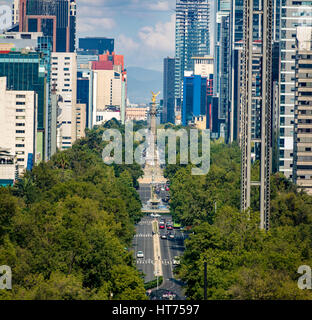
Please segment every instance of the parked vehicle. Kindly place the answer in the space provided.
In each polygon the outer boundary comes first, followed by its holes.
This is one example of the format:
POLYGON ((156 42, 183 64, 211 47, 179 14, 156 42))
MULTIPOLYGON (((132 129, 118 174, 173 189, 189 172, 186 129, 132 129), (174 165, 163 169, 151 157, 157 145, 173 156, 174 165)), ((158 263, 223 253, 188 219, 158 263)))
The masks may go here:
POLYGON ((137 254, 137 258, 144 258, 144 254, 143 251, 138 251, 137 254))

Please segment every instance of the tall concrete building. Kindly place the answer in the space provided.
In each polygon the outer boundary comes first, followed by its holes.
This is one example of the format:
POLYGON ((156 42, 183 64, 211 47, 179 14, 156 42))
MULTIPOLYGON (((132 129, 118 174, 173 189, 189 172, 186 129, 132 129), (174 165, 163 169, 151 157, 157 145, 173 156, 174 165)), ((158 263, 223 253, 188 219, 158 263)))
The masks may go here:
POLYGON ((193 71, 193 64, 192 57, 204 56, 210 54, 210 44, 209 11, 209 0, 176 0, 176 22, 175 59, 175 102, 178 109, 182 106, 181 105, 183 94, 183 82, 185 71, 193 71))
POLYGON ((295 89, 296 90, 295 84, 296 60, 296 28, 300 26, 312 26, 311 1, 302 0, 302 1, 285 0, 281 2, 280 40, 280 68, 279 91, 279 126, 280 126, 278 143, 279 153, 279 171, 285 174, 285 177, 292 178, 293 167, 294 125, 295 89))
POLYGON ((89 104, 92 108, 92 126, 103 123, 113 118, 115 118, 123 123, 125 122, 127 93, 127 73, 124 64, 124 59, 123 55, 119 55, 107 53, 99 56, 99 61, 92 61, 92 76, 91 74, 92 87, 91 101, 89 104))
POLYGON ((70 148, 77 138, 76 133, 76 112, 77 90, 77 68, 76 53, 68 53, 52 52, 51 79, 51 86, 55 88, 56 92, 60 99, 58 103, 57 130, 57 147, 61 150, 70 148))
MULTIPOLYGON (((28 169, 30 170, 36 160, 36 146, 37 124, 37 107, 38 95, 33 91, 7 90, 7 77, 0 77, 0 137, 1 135, 0 149, 5 149, 8 155, 15 158, 16 170, 17 177, 23 174, 24 170, 28 169)), ((5 175, 6 173, 0 165, 0 180, 13 180, 11 175, 11 178, 5 175)), ((12 174, 12 169, 7 168, 12 174)))
POLYGON ((294 130, 294 154, 293 177, 294 182, 300 187, 312 195, 312 27, 298 27, 297 30, 296 51, 295 74, 295 89, 294 130))
POLYGON ((163 123, 165 123, 169 122, 174 124, 175 122, 175 73, 175 60, 176 59, 168 57, 164 59, 163 84, 163 123))

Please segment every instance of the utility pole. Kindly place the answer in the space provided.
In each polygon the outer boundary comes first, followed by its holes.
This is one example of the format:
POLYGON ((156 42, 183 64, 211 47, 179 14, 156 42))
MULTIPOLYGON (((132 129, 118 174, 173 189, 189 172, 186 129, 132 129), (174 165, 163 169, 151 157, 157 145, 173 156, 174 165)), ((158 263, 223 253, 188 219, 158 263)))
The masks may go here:
POLYGON ((250 206, 250 196, 251 186, 256 186, 260 187, 260 229, 269 230, 270 206, 270 184, 271 164, 272 142, 271 138, 272 110, 271 104, 272 60, 272 0, 260 0, 259 5, 255 10, 253 4, 253 0, 244 0, 244 34, 242 88, 241 113, 240 129, 242 138, 241 141, 241 211, 247 210, 250 206), (251 181, 251 142, 255 144, 260 143, 261 147, 260 164, 260 181, 251 181), (253 104, 258 100, 260 107, 260 137, 252 140, 251 135, 251 120, 253 104), (254 58, 261 58, 261 96, 256 97, 253 93, 254 81, 252 71, 254 58), (254 16, 259 16, 260 25, 259 35, 259 39, 253 39, 253 26, 254 16), (261 41, 261 49, 258 53, 253 52, 255 40, 261 41))

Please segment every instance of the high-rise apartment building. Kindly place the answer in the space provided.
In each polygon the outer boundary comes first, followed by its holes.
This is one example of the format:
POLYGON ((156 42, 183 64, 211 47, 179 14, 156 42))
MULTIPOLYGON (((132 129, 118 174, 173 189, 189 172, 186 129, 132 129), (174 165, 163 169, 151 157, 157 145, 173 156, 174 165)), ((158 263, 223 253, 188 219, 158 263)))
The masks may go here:
POLYGON ((76 112, 77 90, 77 68, 76 53, 68 53, 52 52, 51 69, 51 87, 55 89, 60 98, 58 105, 57 130, 57 147, 61 150, 70 148, 77 138, 76 135, 76 112))
POLYGON ((20 0, 19 7, 19 32, 43 32, 44 35, 52 38, 53 48, 53 52, 74 52, 76 45, 76 0, 20 0))
POLYGON ((7 176, 5 170, 3 170, 0 164, 0 180, 14 180, 15 174, 20 175, 27 169, 31 170, 36 159, 36 146, 37 124, 37 94, 33 91, 7 90, 6 77, 0 77, 0 135, 1 137, 0 148, 7 150, 7 155, 14 156, 17 172, 15 172, 12 168, 7 168, 11 173, 11 178, 7 176), (12 178, 12 172, 14 171, 14 175, 12 178))
POLYGON ((169 122, 174 124, 175 122, 175 60, 176 59, 168 57, 164 59, 163 86, 163 123, 165 123, 169 122))
POLYGON ((287 176, 285 177, 292 178, 293 165, 294 125, 295 90, 296 90, 295 84, 296 62, 296 28, 300 26, 312 26, 311 1, 302 0, 298 1, 290 0, 282 0, 281 3, 280 38, 280 68, 279 91, 279 139, 278 143, 279 155, 279 170, 287 176))
POLYGON ((210 41, 209 18, 209 0, 177 0, 176 5, 176 25, 175 62, 175 101, 177 108, 181 107, 181 103, 183 94, 183 80, 185 71, 193 71, 193 64, 192 57, 204 56, 210 54, 210 41))
POLYGON ((298 27, 297 30, 296 53, 295 72, 295 98, 294 121, 294 154, 293 177, 294 182, 300 187, 312 195, 312 27, 298 27))

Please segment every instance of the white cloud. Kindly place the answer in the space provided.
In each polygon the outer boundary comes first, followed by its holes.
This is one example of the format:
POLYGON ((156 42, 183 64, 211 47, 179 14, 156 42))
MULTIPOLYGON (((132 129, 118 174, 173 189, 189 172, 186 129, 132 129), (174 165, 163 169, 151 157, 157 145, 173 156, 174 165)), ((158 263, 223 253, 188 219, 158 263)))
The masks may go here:
POLYGON ((88 32, 97 30, 98 28, 106 30, 109 30, 115 27, 116 24, 114 20, 110 18, 90 18, 86 17, 82 19, 78 19, 77 24, 78 32, 88 32))
POLYGON ((144 45, 152 49, 159 51, 163 51, 172 52, 174 49, 175 24, 175 15, 172 15, 170 21, 164 23, 159 21, 154 27, 148 26, 141 28, 138 34, 140 38, 144 45))
POLYGON ((148 5, 149 9, 156 11, 166 11, 170 10, 170 7, 168 1, 159 1, 156 3, 152 3, 148 5))
POLYGON ((140 47, 139 43, 138 43, 131 38, 124 35, 125 34, 120 34, 115 41, 116 51, 117 52, 121 53, 126 52, 130 54, 134 51, 135 51, 140 47))

